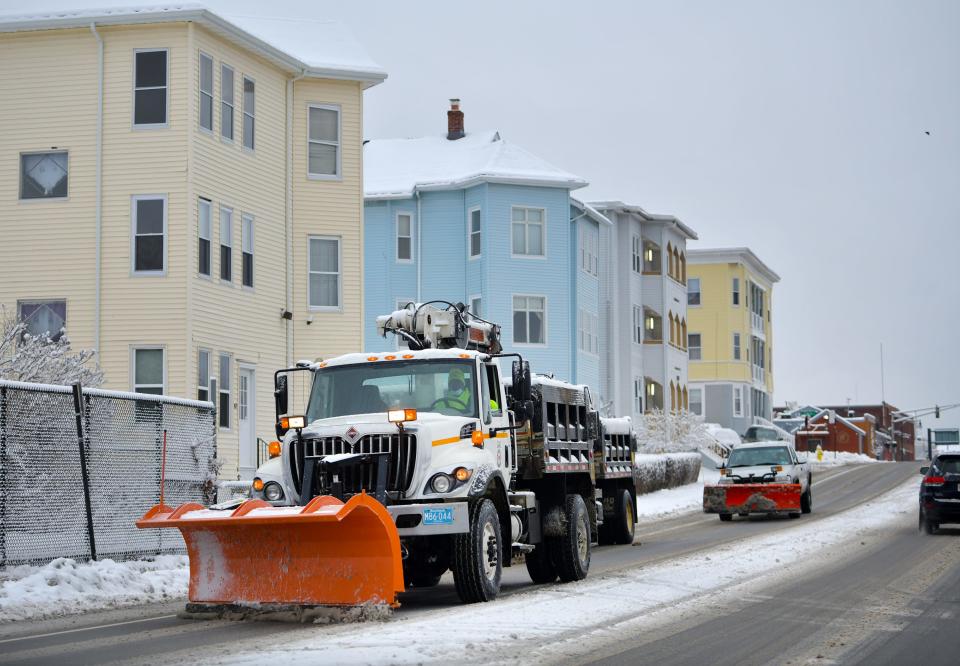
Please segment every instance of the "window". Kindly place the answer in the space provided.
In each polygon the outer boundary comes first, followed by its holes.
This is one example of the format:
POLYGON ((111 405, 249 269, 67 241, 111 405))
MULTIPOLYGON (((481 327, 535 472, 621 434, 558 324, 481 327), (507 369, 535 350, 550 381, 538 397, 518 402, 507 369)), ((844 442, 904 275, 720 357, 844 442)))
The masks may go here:
POLYGON ((697 333, 688 333, 688 346, 689 360, 693 361, 696 360, 701 360, 702 356, 701 338, 701 334, 697 333))
POLYGON ((582 270, 587 273, 595 276, 599 276, 598 251, 598 234, 594 233, 594 229, 589 224, 581 223, 580 228, 580 265, 582 270))
POLYGON ((231 357, 227 354, 221 354, 219 360, 219 386, 218 417, 219 427, 223 429, 229 429, 231 422, 230 416, 231 404, 231 357))
POLYGON ((234 70, 226 64, 222 64, 221 69, 221 137, 232 142, 234 138, 234 70))
POLYGON ((732 305, 737 307, 740 303, 740 281, 738 277, 734 277, 732 280, 732 305))
POLYGON ((133 228, 134 232, 133 247, 133 269, 134 273, 163 274, 165 267, 166 197, 145 195, 133 197, 133 228))
POLYGON ((211 271, 211 201, 201 197, 198 201, 198 270, 199 274, 210 277, 211 271))
POLYGON ((513 296, 513 343, 530 344, 545 344, 545 298, 541 296, 513 296))
POLYGON ((308 175, 316 177, 338 177, 340 173, 340 157, 339 153, 340 141, 340 111, 338 107, 326 106, 311 106, 307 109, 309 114, 308 125, 308 175))
POLYGON ((634 412, 638 414, 643 414, 643 380, 636 376, 633 381, 634 412))
POLYGON ((688 341, 687 325, 685 319, 681 320, 681 335, 680 339, 681 345, 683 349, 687 349, 688 341))
POLYGON ((640 235, 632 235, 632 270, 637 273, 642 273, 643 269, 642 250, 642 243, 640 235))
POLYGON ((340 239, 328 237, 315 237, 309 239, 309 266, 308 302, 311 309, 340 309, 340 239))
POLYGON ((662 317, 653 310, 647 309, 644 315, 644 341, 659 342, 663 341, 662 328, 662 317))
POLYGON ((579 312, 579 349, 587 353, 594 354, 599 354, 598 316, 581 309, 579 312))
POLYGON ((232 282, 232 215, 233 211, 229 208, 221 207, 220 214, 220 279, 227 282, 232 282))
POLYGON ((733 333, 733 360, 741 360, 741 341, 739 333, 733 333))
POLYGON ((51 151, 49 152, 23 153, 20 157, 20 200, 37 199, 48 199, 65 198, 68 194, 68 151, 51 151))
POLYGON ((700 278, 690 278, 688 284, 688 291, 687 296, 688 306, 697 306, 701 305, 701 293, 700 278))
POLYGON ((643 248, 642 268, 644 273, 660 275, 661 271, 661 252, 659 246, 650 241, 643 241, 643 248))
POLYGON ((21 337, 27 335, 34 337, 49 336, 52 341, 57 341, 62 337, 66 319, 66 301, 59 300, 55 301, 18 301, 18 319, 26 325, 21 337))
POLYGON ((254 279, 253 275, 254 267, 254 220, 252 216, 244 214, 241 218, 241 240, 242 262, 242 286, 252 288, 254 285, 254 279))
POLYGON ((481 211, 478 207, 469 211, 468 243, 469 247, 469 258, 475 258, 481 256, 482 245, 481 244, 482 239, 481 234, 481 211))
POLYGON ((655 381, 645 377, 647 411, 657 409, 663 410, 664 406, 664 397, 662 385, 655 381))
POLYGON ((253 150, 255 146, 254 133, 255 135, 255 84, 253 80, 243 76, 243 147, 253 150))
POLYGON ((207 55, 200 52, 199 61, 199 125, 201 128, 212 132, 213 128, 213 59, 207 55))
POLYGON ((743 386, 733 386, 733 415, 736 417, 743 417, 743 386))
POLYGON ((198 380, 197 399, 203 401, 210 401, 210 352, 201 348, 198 352, 198 380))
POLYGON ((672 245, 669 241, 666 249, 668 256, 668 276, 673 277, 675 273, 674 253, 672 247, 672 245))
POLYGON ((685 254, 681 252, 680 257, 680 274, 679 281, 683 284, 687 284, 687 270, 686 268, 687 264, 685 254))
POLYGON ((482 317, 482 300, 481 296, 473 296, 469 299, 470 301, 470 312, 478 317, 482 317))
POLYGON ((412 216, 408 213, 398 213, 396 217, 396 260, 399 262, 412 262, 412 216))
POLYGON ((545 256, 544 245, 545 245, 544 224, 545 213, 544 209, 515 207, 512 210, 512 254, 523 256, 545 256))
POLYGON ((690 388, 688 393, 689 407, 689 411, 698 416, 704 416, 703 392, 703 388, 690 388))
POLYGON ((643 314, 641 306, 634 305, 632 309, 633 319, 633 342, 637 344, 642 344, 643 340, 643 314))
POLYGON ((167 51, 163 50, 135 51, 134 98, 134 126, 151 127, 165 126, 167 122, 167 51))
POLYGON ((134 373, 133 392, 161 395, 164 393, 164 350, 160 348, 135 348, 134 353, 134 373))

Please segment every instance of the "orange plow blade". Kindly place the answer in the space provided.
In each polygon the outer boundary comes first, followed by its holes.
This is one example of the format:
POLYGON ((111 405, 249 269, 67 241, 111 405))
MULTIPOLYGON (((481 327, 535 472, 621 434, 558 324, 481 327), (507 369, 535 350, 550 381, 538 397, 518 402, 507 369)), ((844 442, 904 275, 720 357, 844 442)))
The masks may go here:
POLYGON ((252 606, 267 604, 302 606, 353 606, 369 604, 397 605, 397 595, 404 587, 399 535, 387 509, 372 497, 360 493, 344 503, 330 496, 316 497, 305 507, 274 507, 261 500, 248 500, 232 512, 209 510, 198 504, 183 504, 175 510, 165 505, 155 505, 136 523, 139 528, 177 527, 181 532, 188 550, 190 570, 189 601, 202 604, 252 606))
POLYGON ((705 513, 754 513, 801 512, 801 484, 771 484, 753 483, 744 484, 708 485, 704 487, 703 506, 705 513))

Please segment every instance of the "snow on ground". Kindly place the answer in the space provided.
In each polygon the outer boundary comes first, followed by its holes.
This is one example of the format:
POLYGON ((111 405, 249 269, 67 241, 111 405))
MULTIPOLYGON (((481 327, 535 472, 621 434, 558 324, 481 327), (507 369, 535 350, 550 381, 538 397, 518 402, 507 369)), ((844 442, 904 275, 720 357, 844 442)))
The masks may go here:
POLYGON ((258 644, 256 652, 220 653, 211 657, 222 663, 255 665, 293 661, 311 664, 420 663, 450 662, 452 654, 459 663, 501 663, 543 660, 576 654, 590 646, 587 637, 596 640, 635 634, 644 622, 661 621, 665 614, 681 612, 709 597, 741 598, 787 576, 794 578, 805 571, 822 565, 818 557, 825 548, 834 548, 830 556, 844 557, 849 551, 860 547, 862 535, 904 519, 915 511, 915 497, 919 480, 910 480, 891 492, 858 507, 824 519, 795 521, 797 526, 733 542, 706 553, 693 554, 653 566, 634 568, 575 583, 534 589, 487 604, 452 607, 378 623, 334 627, 299 641, 284 637, 274 643, 258 644))
POLYGON ((151 561, 116 562, 109 559, 86 563, 79 563, 73 559, 59 558, 42 567, 23 565, 0 569, 0 622, 64 615, 93 609, 114 608, 186 597, 189 576, 186 555, 162 555, 151 561))
POLYGON ((714 469, 709 469, 701 466, 700 472, 697 482, 674 488, 666 489, 637 496, 637 514, 639 522, 645 522, 672 517, 679 514, 696 510, 702 510, 703 496, 703 488, 705 483, 716 483, 719 479, 719 472, 714 469))
POLYGON ((813 469, 846 465, 851 464, 877 463, 884 462, 863 454, 856 454, 847 452, 823 451, 823 461, 818 461, 815 453, 811 453, 807 454, 807 459, 813 469))

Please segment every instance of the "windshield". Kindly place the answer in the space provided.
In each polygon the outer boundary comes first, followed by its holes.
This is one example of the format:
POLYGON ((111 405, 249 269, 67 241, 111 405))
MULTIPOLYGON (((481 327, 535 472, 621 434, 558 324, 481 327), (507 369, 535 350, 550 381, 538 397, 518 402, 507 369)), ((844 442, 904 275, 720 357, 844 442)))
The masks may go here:
POLYGON ((786 447, 781 446, 771 447, 762 447, 738 449, 735 448, 731 453, 729 458, 728 467, 760 466, 789 465, 792 463, 789 453, 786 447))
POLYGON ((751 426, 746 432, 744 436, 744 442, 776 441, 779 439, 777 431, 771 428, 765 427, 751 426))
POLYGON ((394 408, 413 408, 423 412, 429 411, 477 418, 476 382, 474 376, 474 363, 470 360, 442 359, 368 363, 334 367, 319 370, 315 373, 307 414, 308 423, 318 419, 381 412, 394 408))

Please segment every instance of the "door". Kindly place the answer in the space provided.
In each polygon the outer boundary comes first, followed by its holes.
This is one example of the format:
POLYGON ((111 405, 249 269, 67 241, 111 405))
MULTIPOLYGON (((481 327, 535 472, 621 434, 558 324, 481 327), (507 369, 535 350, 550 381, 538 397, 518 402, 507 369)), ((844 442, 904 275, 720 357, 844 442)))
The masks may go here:
POLYGON ((239 443, 239 470, 241 478, 253 478, 257 465, 257 443, 255 417, 256 410, 255 403, 255 369, 240 365, 239 370, 238 399, 239 443))

